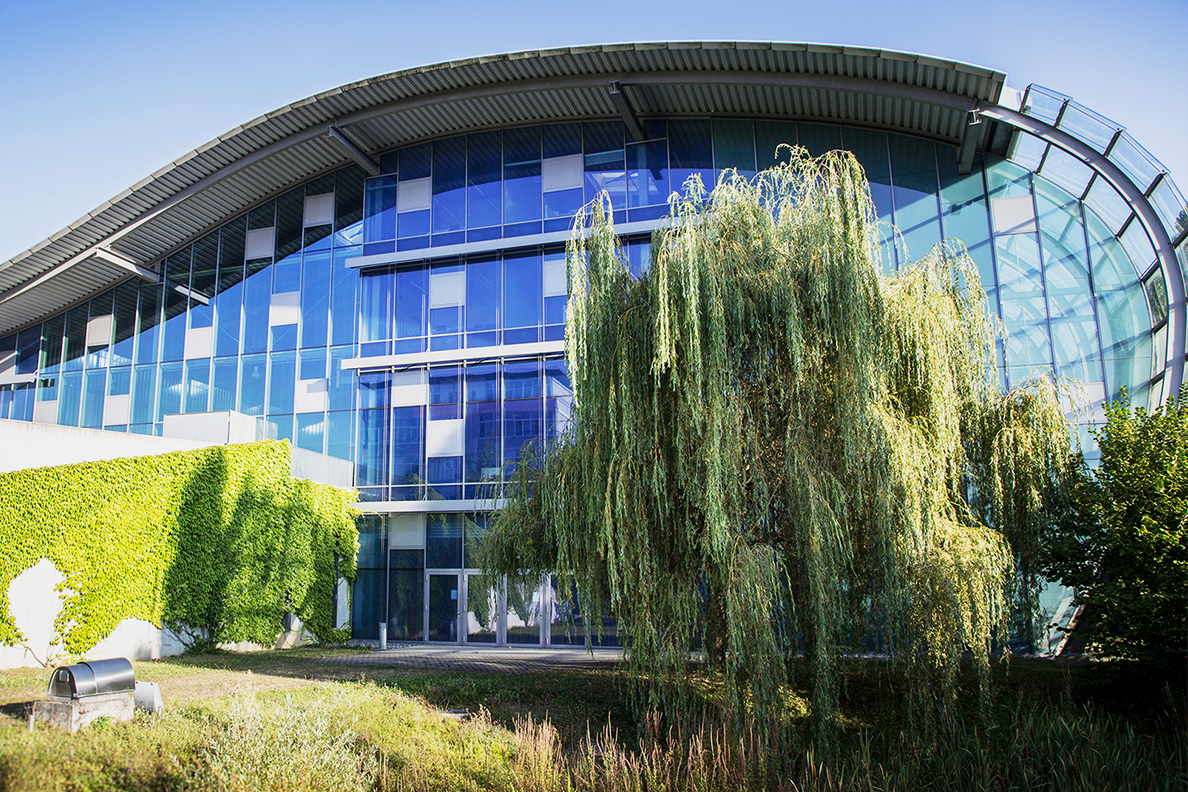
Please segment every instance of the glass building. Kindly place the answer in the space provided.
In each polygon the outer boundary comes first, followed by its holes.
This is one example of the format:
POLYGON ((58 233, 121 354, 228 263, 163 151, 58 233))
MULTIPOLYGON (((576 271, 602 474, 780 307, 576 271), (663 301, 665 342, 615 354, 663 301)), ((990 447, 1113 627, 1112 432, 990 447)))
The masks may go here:
POLYGON ((363 517, 351 622, 355 637, 374 638, 383 622, 391 640, 536 645, 583 643, 586 629, 614 645, 615 624, 586 625, 563 580, 486 582, 473 558, 486 526, 485 489, 528 443, 544 442, 565 429, 573 399, 563 357, 566 305, 564 245, 574 213, 603 190, 608 194, 633 267, 646 268, 649 233, 665 222, 668 196, 695 173, 710 186, 726 168, 750 175, 776 162, 778 144, 851 151, 865 167, 880 219, 900 229, 903 246, 887 244, 884 259, 894 269, 947 237, 965 242, 1008 337, 998 350, 1001 378, 1010 386, 1041 370, 1083 381, 1092 403, 1080 421, 1100 421, 1102 403, 1126 395, 1136 405, 1153 406, 1179 390, 1185 361, 1186 204, 1164 168, 1119 126, 1060 94, 1035 86, 1016 92, 999 71, 912 54, 805 44, 662 43, 588 47, 490 57, 409 70, 348 85, 278 110, 205 145, 116 197, 55 236, 0 266, 0 418, 145 434, 162 434, 165 415, 229 410, 265 418, 293 445, 352 461, 363 517))

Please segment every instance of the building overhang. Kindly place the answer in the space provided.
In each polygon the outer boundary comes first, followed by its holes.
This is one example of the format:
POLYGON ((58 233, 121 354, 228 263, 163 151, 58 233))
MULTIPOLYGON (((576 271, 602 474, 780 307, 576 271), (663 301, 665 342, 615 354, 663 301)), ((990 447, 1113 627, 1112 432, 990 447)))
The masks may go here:
POLYGON ((979 102, 997 103, 1007 76, 987 68, 910 53, 820 44, 745 42, 662 42, 589 46, 496 55, 414 68, 342 86, 281 108, 234 129, 164 167, 48 239, 0 265, 0 335, 35 322, 129 277, 157 277, 159 259, 226 219, 310 177, 354 162, 374 173, 378 153, 413 142, 480 129, 572 119, 691 116, 743 116, 811 120, 883 128, 959 145, 967 138, 969 112, 979 102))

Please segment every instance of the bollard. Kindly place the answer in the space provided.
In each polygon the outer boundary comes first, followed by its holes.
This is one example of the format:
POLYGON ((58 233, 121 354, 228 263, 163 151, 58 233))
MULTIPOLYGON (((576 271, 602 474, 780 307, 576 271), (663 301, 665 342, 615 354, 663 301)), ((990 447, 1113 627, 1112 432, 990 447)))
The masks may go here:
POLYGON ((381 622, 379 625, 379 636, 380 650, 383 651, 387 649, 387 626, 386 622, 381 622))

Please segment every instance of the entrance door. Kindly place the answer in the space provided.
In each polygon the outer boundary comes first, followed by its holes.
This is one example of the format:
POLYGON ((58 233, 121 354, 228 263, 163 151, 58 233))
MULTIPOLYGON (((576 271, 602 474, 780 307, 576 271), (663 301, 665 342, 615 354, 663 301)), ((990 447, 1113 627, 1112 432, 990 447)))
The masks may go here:
POLYGON ((498 644, 499 610, 499 587, 490 583, 489 579, 480 574, 467 573, 466 600, 467 604, 465 616, 466 632, 465 639, 467 643, 498 644))
POLYGON ((428 575, 427 620, 427 628, 426 637, 428 641, 458 643, 459 637, 460 576, 456 573, 439 574, 432 573, 428 575))

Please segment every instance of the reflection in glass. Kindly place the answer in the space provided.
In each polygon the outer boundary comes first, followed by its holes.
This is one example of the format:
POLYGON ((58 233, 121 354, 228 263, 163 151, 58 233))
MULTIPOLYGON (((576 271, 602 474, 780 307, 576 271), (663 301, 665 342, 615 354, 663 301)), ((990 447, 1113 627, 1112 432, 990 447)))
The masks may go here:
POLYGON ((540 581, 534 578, 514 577, 507 580, 506 637, 506 644, 539 644, 542 612, 540 581))
POLYGON ((493 580, 484 574, 467 574, 467 612, 466 616, 467 628, 466 642, 471 643, 487 643, 492 644, 497 641, 499 591, 493 580))
POLYGON ((429 574, 428 641, 456 642, 458 638, 458 588, 459 574, 429 574))

